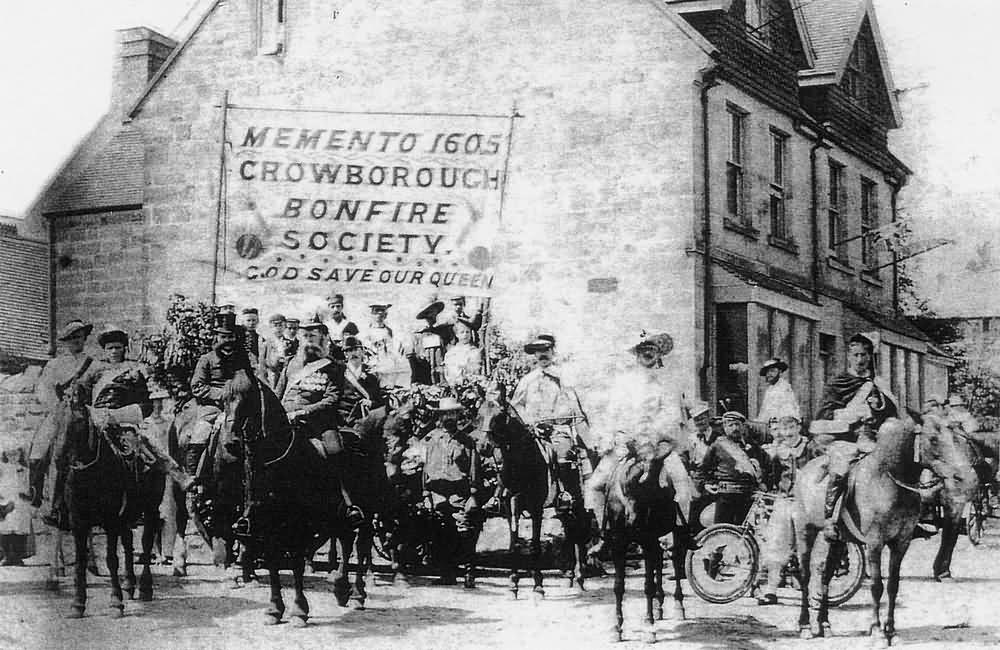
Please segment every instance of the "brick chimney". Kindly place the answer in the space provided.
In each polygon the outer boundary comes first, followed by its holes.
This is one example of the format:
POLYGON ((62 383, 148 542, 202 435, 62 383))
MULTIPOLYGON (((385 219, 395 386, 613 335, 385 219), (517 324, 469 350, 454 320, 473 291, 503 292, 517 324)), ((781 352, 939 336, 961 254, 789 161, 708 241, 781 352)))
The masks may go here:
POLYGON ((145 87, 176 46, 177 42, 148 28, 142 27, 118 30, 119 53, 114 63, 113 72, 111 106, 112 111, 123 117, 125 113, 139 97, 145 87))

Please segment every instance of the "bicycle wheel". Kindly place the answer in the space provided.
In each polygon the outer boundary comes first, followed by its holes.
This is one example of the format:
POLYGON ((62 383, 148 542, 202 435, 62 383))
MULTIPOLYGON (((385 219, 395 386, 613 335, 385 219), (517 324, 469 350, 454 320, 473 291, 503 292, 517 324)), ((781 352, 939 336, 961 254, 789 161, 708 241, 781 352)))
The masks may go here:
POLYGON ((982 491, 980 491, 972 502, 967 504, 965 516, 967 535, 971 544, 975 546, 981 542, 985 523, 986 513, 984 507, 982 491))
POLYGON ((689 584, 699 597, 710 603, 721 604, 732 602, 746 595, 755 584, 759 568, 759 549, 756 541, 739 527, 731 524, 717 524, 704 529, 695 539, 700 548, 689 552, 686 559, 686 568, 689 584))
POLYGON ((865 568, 866 562, 864 548, 861 544, 851 541, 846 544, 846 551, 842 557, 840 563, 834 572, 829 585, 828 600, 830 606, 838 606, 847 602, 859 591, 862 586, 866 572, 865 568))

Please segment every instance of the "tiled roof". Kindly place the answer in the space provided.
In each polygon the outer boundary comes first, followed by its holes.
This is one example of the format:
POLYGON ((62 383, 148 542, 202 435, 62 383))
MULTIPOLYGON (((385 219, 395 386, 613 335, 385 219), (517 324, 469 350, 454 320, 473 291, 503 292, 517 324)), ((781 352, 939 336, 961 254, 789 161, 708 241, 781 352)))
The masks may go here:
POLYGON ((798 5, 806 21, 814 57, 814 66, 810 73, 839 73, 839 67, 846 56, 845 51, 853 45, 860 22, 860 13, 867 4, 866 0, 804 0, 798 5))
POLYGON ((48 214, 141 204, 143 200, 144 174, 144 143, 141 135, 136 129, 126 128, 114 135, 103 149, 77 178, 73 180, 60 192, 51 198, 43 207, 43 212, 48 214))

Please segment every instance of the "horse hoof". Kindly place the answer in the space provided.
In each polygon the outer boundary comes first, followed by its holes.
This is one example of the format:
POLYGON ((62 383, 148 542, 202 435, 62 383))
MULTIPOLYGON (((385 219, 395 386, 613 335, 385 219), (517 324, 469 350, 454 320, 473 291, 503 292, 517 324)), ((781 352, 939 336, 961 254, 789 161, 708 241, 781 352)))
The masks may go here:
POLYGON ((545 592, 543 588, 539 587, 534 587, 532 590, 532 597, 536 600, 543 600, 545 596, 545 592))
POLYGON ((172 573, 173 577, 187 577, 187 569, 174 566, 172 573))
POLYGON ((609 636, 609 641, 613 643, 617 643, 623 640, 622 630, 616 628, 612 630, 609 636))
POLYGON ((54 592, 58 592, 61 587, 60 581, 54 578, 50 578, 46 580, 44 587, 46 591, 54 592))
POLYGON ((112 606, 109 611, 108 616, 113 619, 119 619, 123 617, 124 613, 123 609, 117 606, 112 606))
MULTIPOLYGON (((686 620, 686 612, 684 606, 675 606, 673 615, 675 620, 686 620)), ((660 619, 662 621, 662 615, 660 619)))
POLYGON ((150 591, 140 591, 139 598, 140 602, 149 602, 153 600, 153 593, 150 589, 150 591))
POLYGON ((575 584, 575 580, 573 577, 569 577, 567 583, 567 587, 571 589, 573 588, 575 584))
POLYGON ((306 616, 293 616, 290 620, 291 627, 296 628, 305 628, 308 624, 306 616))
POLYGON ((510 593, 510 600, 515 601, 519 600, 518 599, 518 591, 514 590, 513 589, 510 593))
POLYGON ((586 592, 585 582, 584 578, 576 578, 575 584, 576 582, 577 591, 582 592, 586 592))
POLYGON ((644 643, 651 644, 656 643, 656 634, 654 630, 644 630, 641 634, 641 641, 644 643))
POLYGON ((266 614, 262 622, 266 626, 278 625, 281 621, 281 616, 274 614, 266 614))
POLYGON ((123 600, 130 601, 135 600, 135 593, 134 589, 132 590, 127 590, 123 591, 123 600))
POLYGON ((814 638, 812 630, 806 627, 800 628, 800 639, 805 640, 810 640, 814 638))
POLYGON ((83 607, 73 607, 70 611, 66 613, 65 617, 68 619, 82 619, 84 616, 84 611, 85 611, 83 607))

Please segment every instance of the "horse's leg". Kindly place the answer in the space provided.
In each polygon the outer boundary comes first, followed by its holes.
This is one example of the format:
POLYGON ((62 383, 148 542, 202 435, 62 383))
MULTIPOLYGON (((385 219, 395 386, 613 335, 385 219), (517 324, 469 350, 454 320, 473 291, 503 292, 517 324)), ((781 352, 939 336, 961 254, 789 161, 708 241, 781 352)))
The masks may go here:
POLYGON ((939 581, 951 578, 950 567, 952 557, 957 540, 959 536, 959 523, 960 515, 957 517, 949 515, 943 518, 941 533, 941 543, 933 564, 933 577, 939 581))
POLYGON ((174 542, 173 575, 177 577, 187 576, 187 551, 186 532, 189 515, 187 509, 186 497, 177 486, 174 486, 174 509, 174 517, 176 534, 174 542))
POLYGON ((880 605, 884 587, 881 566, 882 546, 868 546, 866 550, 868 569, 871 582, 871 586, 870 590, 872 605, 872 616, 870 624, 870 634, 874 638, 881 634, 880 605))
POLYGON ((831 634, 831 627, 829 621, 829 586, 836 568, 840 565, 844 554, 846 554, 846 542, 839 542, 830 545, 828 556, 823 568, 823 572, 821 578, 821 596, 820 605, 818 613, 818 621, 822 627, 825 635, 831 634))
POLYGON ((53 528, 51 535, 52 544, 50 566, 47 578, 45 584, 45 589, 49 591, 59 591, 60 587, 60 583, 59 578, 65 575, 65 561, 63 557, 62 546, 63 541, 62 536, 62 531, 57 528, 53 528))
POLYGON ((800 607, 799 626, 801 638, 812 638, 812 633, 810 627, 810 617, 809 600, 811 573, 811 551, 815 541, 817 532, 814 528, 803 532, 797 541, 799 572, 800 607))
POLYGON ((809 581, 809 606, 812 612, 810 627, 811 634, 816 637, 822 637, 826 634, 823 625, 822 613, 827 594, 826 587, 823 583, 823 578, 830 560, 831 545, 826 538, 819 534, 814 534, 814 539, 809 557, 811 565, 809 570, 812 577, 809 581))
POLYGON ((353 548, 355 536, 354 531, 345 527, 336 537, 337 554, 339 555, 336 576, 334 582, 334 593, 339 606, 347 607, 351 593, 351 586, 349 580, 349 561, 353 548))
MULTIPOLYGON (((158 516, 158 506, 154 503, 147 509, 141 542, 143 559, 143 567, 139 583, 139 600, 144 601, 151 601, 153 597, 153 580, 151 571, 152 551, 159 525, 150 525, 149 521, 159 521, 153 518, 158 516)), ((131 532, 126 533, 131 537, 131 532)))
POLYGON ((290 615, 290 622, 292 627, 306 627, 309 614, 309 605, 304 592, 304 584, 305 558, 304 553, 299 553, 294 557, 292 567, 295 596, 290 615))
MULTIPOLYGON (((685 553, 682 549, 687 548, 687 541, 681 542, 681 538, 675 528, 674 537, 674 549, 671 554, 671 558, 675 587, 673 596, 674 600, 674 620, 686 620, 686 615, 682 585, 682 580, 685 576, 685 553)), ((664 595, 662 587, 663 569, 662 549, 657 554, 658 563, 657 582, 657 595, 660 605, 660 619, 662 619, 662 606, 664 595)), ((683 530, 682 535, 687 536, 687 530, 683 530)))
POLYGON ((511 496, 510 501, 510 513, 508 518, 509 536, 509 549, 511 561, 510 586, 512 598, 516 600, 518 596, 518 585, 520 577, 519 572, 519 567, 521 556, 517 549, 517 539, 519 527, 519 523, 520 509, 517 496, 511 496))
POLYGON ((900 579, 901 565, 909 545, 909 539, 890 544, 889 549, 890 556, 889 561, 889 573, 886 588, 888 596, 888 601, 885 625, 883 631, 886 644, 891 645, 896 634, 894 617, 900 579))
POLYGON ((107 541, 106 560, 110 578, 111 593, 110 614, 111 618, 118 618, 124 615, 124 607, 122 589, 120 584, 118 550, 118 536, 131 535, 131 529, 123 522, 117 530, 115 526, 109 526, 106 536, 107 541))
POLYGON ((265 550, 265 560, 270 580, 270 605, 265 614, 264 625, 274 625, 280 623, 285 610, 285 606, 282 596, 282 589, 279 572, 279 555, 273 550, 269 548, 265 550))
POLYGON ((530 547, 532 574, 534 584, 533 589, 533 596, 539 598, 544 598, 543 576, 541 568, 541 541, 542 513, 540 508, 531 513, 532 533, 530 547))
MULTIPOLYGON (((121 534, 121 543, 123 552, 125 575, 124 598, 128 600, 134 600, 137 582, 134 565, 135 558, 134 553, 134 541, 133 530, 127 524, 123 524, 123 528, 121 534)), ((146 526, 144 525, 143 537, 145 537, 145 532, 146 526)))
POLYGON ((656 596, 656 581, 654 576, 656 569, 656 560, 654 556, 654 552, 662 553, 658 542, 655 538, 651 540, 644 539, 641 544, 644 568, 644 592, 646 603, 645 627, 642 633, 642 640, 647 643, 656 643, 654 624, 654 600, 656 596))
POLYGON ((89 548, 88 541, 90 531, 86 528, 75 528, 73 531, 76 559, 74 567, 74 582, 75 594, 71 612, 67 614, 67 618, 81 618, 84 614, 87 598, 87 568, 89 548))
POLYGON ((612 632, 611 640, 615 642, 622 642, 622 635, 624 619, 623 612, 623 599, 625 591, 625 577, 626 545, 622 540, 615 539, 612 544, 612 554, 615 571, 615 575, 613 591, 615 596, 615 625, 612 632))
POLYGON ((364 609, 367 597, 366 584, 366 574, 372 566, 373 528, 367 523, 358 529, 356 542, 357 562, 354 589, 354 597, 357 602, 357 609, 364 609))

